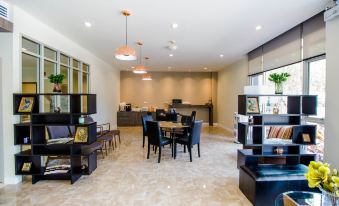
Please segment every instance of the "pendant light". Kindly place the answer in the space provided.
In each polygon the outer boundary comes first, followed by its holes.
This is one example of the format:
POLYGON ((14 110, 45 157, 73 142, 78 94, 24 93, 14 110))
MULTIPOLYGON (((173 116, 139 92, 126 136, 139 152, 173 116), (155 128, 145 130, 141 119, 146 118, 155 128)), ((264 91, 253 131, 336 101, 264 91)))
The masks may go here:
MULTIPOLYGON (((150 74, 145 74, 142 76, 142 80, 147 81, 152 80, 152 78, 150 74)), ((150 58, 149 57, 145 57, 145 66, 147 69, 147 62, 150 58)))
POLYGON ((136 52, 133 48, 128 46, 127 37, 127 28, 128 30, 127 23, 127 17, 130 16, 130 12, 126 10, 122 11, 122 16, 123 14, 126 18, 126 24, 125 41, 125 45, 116 49, 115 56, 116 59, 127 61, 136 60, 136 52))
POLYGON ((142 47, 143 43, 141 42, 137 42, 137 44, 138 44, 140 48, 139 50, 140 54, 139 53, 139 57, 138 61, 139 60, 138 64, 133 71, 133 73, 140 74, 146 74, 147 72, 145 66, 142 65, 142 47))
POLYGON ((142 76, 142 80, 147 81, 153 80, 152 79, 152 78, 150 74, 145 74, 142 76))

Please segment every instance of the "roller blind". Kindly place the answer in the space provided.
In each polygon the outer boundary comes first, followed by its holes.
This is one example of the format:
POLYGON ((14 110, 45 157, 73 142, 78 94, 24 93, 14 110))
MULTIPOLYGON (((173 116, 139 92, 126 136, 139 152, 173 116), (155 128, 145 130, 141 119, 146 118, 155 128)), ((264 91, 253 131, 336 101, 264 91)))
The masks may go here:
POLYGON ((281 35, 267 43, 263 45, 263 70, 265 71, 280 67, 297 62, 301 61, 301 26, 299 25, 281 35))
POLYGON ((321 13, 317 15, 308 20, 303 23, 303 34, 302 32, 303 40, 303 59, 307 59, 310 58, 326 53, 325 46, 325 39, 326 33, 325 24, 323 16, 323 13, 321 13))
POLYGON ((262 47, 260 47, 248 53, 248 61, 249 75, 251 75, 262 72, 262 47))

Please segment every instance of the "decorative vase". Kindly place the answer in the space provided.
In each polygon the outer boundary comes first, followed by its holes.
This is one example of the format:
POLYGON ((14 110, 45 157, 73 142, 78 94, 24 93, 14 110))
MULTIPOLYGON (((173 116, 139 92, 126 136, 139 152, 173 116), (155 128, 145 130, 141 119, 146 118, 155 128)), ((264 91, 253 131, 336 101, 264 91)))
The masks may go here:
POLYGON ((339 206, 339 196, 334 195, 336 194, 330 193, 321 188, 320 189, 322 193, 322 206, 339 206))
POLYGON ((283 94, 283 84, 281 83, 275 83, 275 94, 283 94))
POLYGON ((60 84, 56 83, 58 84, 54 84, 53 91, 54 92, 60 93, 61 92, 61 88, 60 84))

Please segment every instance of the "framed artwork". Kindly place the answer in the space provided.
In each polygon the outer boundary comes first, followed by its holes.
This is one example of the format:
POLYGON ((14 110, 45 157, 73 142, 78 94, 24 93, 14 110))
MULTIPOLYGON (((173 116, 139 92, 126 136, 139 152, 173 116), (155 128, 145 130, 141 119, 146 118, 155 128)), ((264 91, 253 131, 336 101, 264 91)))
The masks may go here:
POLYGON ((306 143, 310 143, 311 141, 310 135, 308 134, 302 134, 303 142, 306 143))
POLYGON ((21 171, 24 172, 30 172, 32 164, 31 162, 26 162, 24 163, 23 163, 21 171))
POLYGON ((259 105, 259 101, 258 97, 248 97, 247 100, 247 113, 254 114, 259 114, 260 112, 259 105))
POLYGON ((32 112, 33 107, 34 103, 34 97, 22 97, 20 103, 18 110, 19 114, 20 112, 23 113, 28 113, 32 112))
POLYGON ((87 143, 88 137, 88 127, 77 127, 76 130, 75 138, 74 139, 74 143, 87 143))

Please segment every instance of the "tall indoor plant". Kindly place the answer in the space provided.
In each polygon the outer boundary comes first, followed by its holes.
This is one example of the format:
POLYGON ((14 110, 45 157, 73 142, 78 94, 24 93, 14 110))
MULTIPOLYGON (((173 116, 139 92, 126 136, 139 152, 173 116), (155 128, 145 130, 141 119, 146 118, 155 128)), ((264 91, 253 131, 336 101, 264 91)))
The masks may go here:
POLYGON ((269 75, 269 81, 271 81, 275 83, 275 93, 278 94, 283 94, 283 83, 286 82, 291 75, 288 73, 283 73, 277 74, 279 73, 274 73, 269 75))
POLYGON ((58 75, 51 74, 48 78, 50 82, 50 83, 54 83, 53 92, 61 92, 61 85, 63 81, 64 77, 64 75, 62 74, 56 74, 58 75))
POLYGON ((308 172, 305 175, 306 179, 308 180, 308 184, 310 188, 319 188, 322 192, 323 197, 322 198, 322 205, 325 206, 339 206, 339 174, 337 170, 335 169, 331 170, 329 166, 329 164, 320 162, 311 161, 308 168, 308 172))

